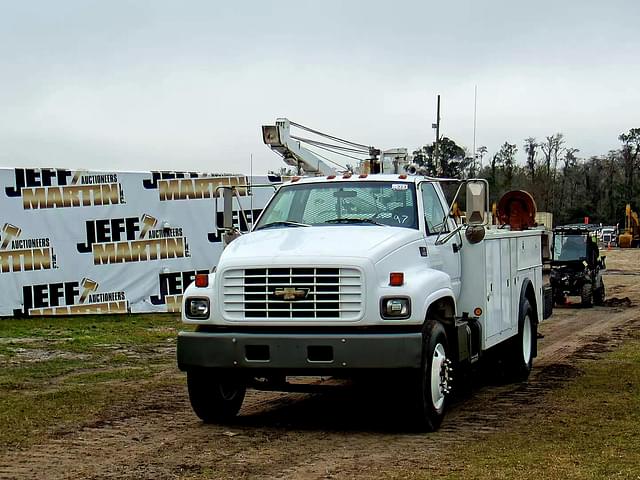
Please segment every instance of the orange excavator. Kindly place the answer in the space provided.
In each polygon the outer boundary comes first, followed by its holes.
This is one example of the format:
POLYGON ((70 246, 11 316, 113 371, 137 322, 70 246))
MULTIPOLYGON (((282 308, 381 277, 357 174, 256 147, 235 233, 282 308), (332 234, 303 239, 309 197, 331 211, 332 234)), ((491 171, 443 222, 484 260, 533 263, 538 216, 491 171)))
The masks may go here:
POLYGON ((627 203, 625 211, 625 228, 623 233, 619 237, 618 245, 622 248, 636 247, 640 246, 640 222, 638 214, 631 209, 631 205, 627 203))

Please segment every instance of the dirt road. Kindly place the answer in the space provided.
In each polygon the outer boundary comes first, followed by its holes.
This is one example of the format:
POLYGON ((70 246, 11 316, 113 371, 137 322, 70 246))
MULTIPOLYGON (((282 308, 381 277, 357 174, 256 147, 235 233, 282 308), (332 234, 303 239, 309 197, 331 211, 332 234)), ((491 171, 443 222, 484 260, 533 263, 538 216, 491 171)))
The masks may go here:
POLYGON ((61 432, 45 443, 25 450, 9 452, 0 457, 0 478, 63 478, 80 479, 141 478, 165 479, 197 477, 310 479, 317 478, 372 478, 399 469, 429 472, 447 465, 447 452, 470 441, 482 440, 483 435, 504 428, 512 418, 529 416, 544 406, 544 395, 579 373, 577 361, 593 358, 622 342, 631 330, 640 327, 640 250, 608 251, 607 298, 630 298, 631 304, 613 301, 611 306, 583 309, 572 306, 554 309, 554 316, 542 325, 538 356, 530 379, 526 384, 502 385, 485 382, 475 389, 472 396, 453 405, 440 431, 432 434, 416 434, 397 431, 383 401, 375 398, 355 398, 349 390, 310 395, 298 394, 249 393, 237 425, 226 427, 204 425, 191 413, 181 374, 175 371, 172 358, 168 358, 165 375, 177 377, 176 386, 162 391, 145 391, 135 403, 115 405, 100 421, 76 431, 61 432))

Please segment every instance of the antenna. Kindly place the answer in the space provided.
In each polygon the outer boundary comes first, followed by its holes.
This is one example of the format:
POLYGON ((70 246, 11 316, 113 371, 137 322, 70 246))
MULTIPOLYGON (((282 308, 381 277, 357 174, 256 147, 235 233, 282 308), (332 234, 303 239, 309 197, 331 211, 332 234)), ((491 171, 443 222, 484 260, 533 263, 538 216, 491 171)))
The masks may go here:
POLYGON ((475 165, 476 157, 476 136, 477 114, 477 85, 475 85, 474 88, 474 106, 473 129, 473 159, 475 165))
POLYGON ((253 155, 254 154, 250 153, 250 170, 249 183, 250 187, 248 192, 250 197, 251 227, 247 226, 248 229, 251 230, 253 229, 254 219, 253 214, 254 216, 253 203, 253 192, 252 187, 253 171, 252 167, 253 163, 253 155))
POLYGON ((436 134, 433 158, 434 156, 434 166, 437 173, 439 165, 439 148, 440 126, 440 93, 437 96, 437 104, 436 129, 436 134))

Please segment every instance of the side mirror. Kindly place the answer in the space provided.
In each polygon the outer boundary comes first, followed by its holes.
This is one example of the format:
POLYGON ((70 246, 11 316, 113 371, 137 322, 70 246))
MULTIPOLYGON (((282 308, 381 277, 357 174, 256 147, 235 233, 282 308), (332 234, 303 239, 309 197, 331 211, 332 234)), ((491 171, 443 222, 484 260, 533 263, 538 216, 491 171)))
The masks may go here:
POLYGON ((486 184, 482 181, 469 181, 466 185, 466 207, 467 223, 470 225, 482 225, 486 223, 485 219, 487 208, 487 203, 486 184))
MULTIPOLYGON (((222 234, 223 248, 240 235, 240 233, 235 227, 233 223, 233 199, 237 194, 235 187, 223 186, 218 186, 216 190, 216 196, 215 211, 218 212, 217 196, 219 190, 223 190, 221 196, 223 200, 223 222, 222 226, 219 225, 217 215, 216 218, 216 227, 219 234, 222 234)), ((242 208, 239 203, 239 198, 238 203, 240 209, 242 208)))
POLYGON ((233 190, 229 188, 225 188, 223 191, 223 225, 222 230, 229 231, 233 229, 233 190))

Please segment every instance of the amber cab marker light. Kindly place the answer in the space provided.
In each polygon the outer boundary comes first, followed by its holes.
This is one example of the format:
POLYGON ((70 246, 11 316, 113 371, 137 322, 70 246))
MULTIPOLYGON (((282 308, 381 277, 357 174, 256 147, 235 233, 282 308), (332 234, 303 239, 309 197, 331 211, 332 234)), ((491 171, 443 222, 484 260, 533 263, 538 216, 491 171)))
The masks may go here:
POLYGON ((402 286, 404 282, 404 274, 401 272, 391 272, 390 275, 389 285, 392 286, 402 286))
POLYGON ((336 177, 336 175, 328 175, 326 178, 329 180, 337 178, 336 177))
POLYGON ((474 316, 479 317, 481 316, 483 312, 481 308, 480 307, 476 307, 473 312, 474 314, 474 316))
POLYGON ((291 182, 296 182, 300 180, 302 178, 298 176, 295 176, 291 178, 291 182))
POLYGON ((208 287, 208 282, 209 278, 208 275, 204 274, 197 274, 195 278, 195 283, 196 287, 203 288, 208 287))

